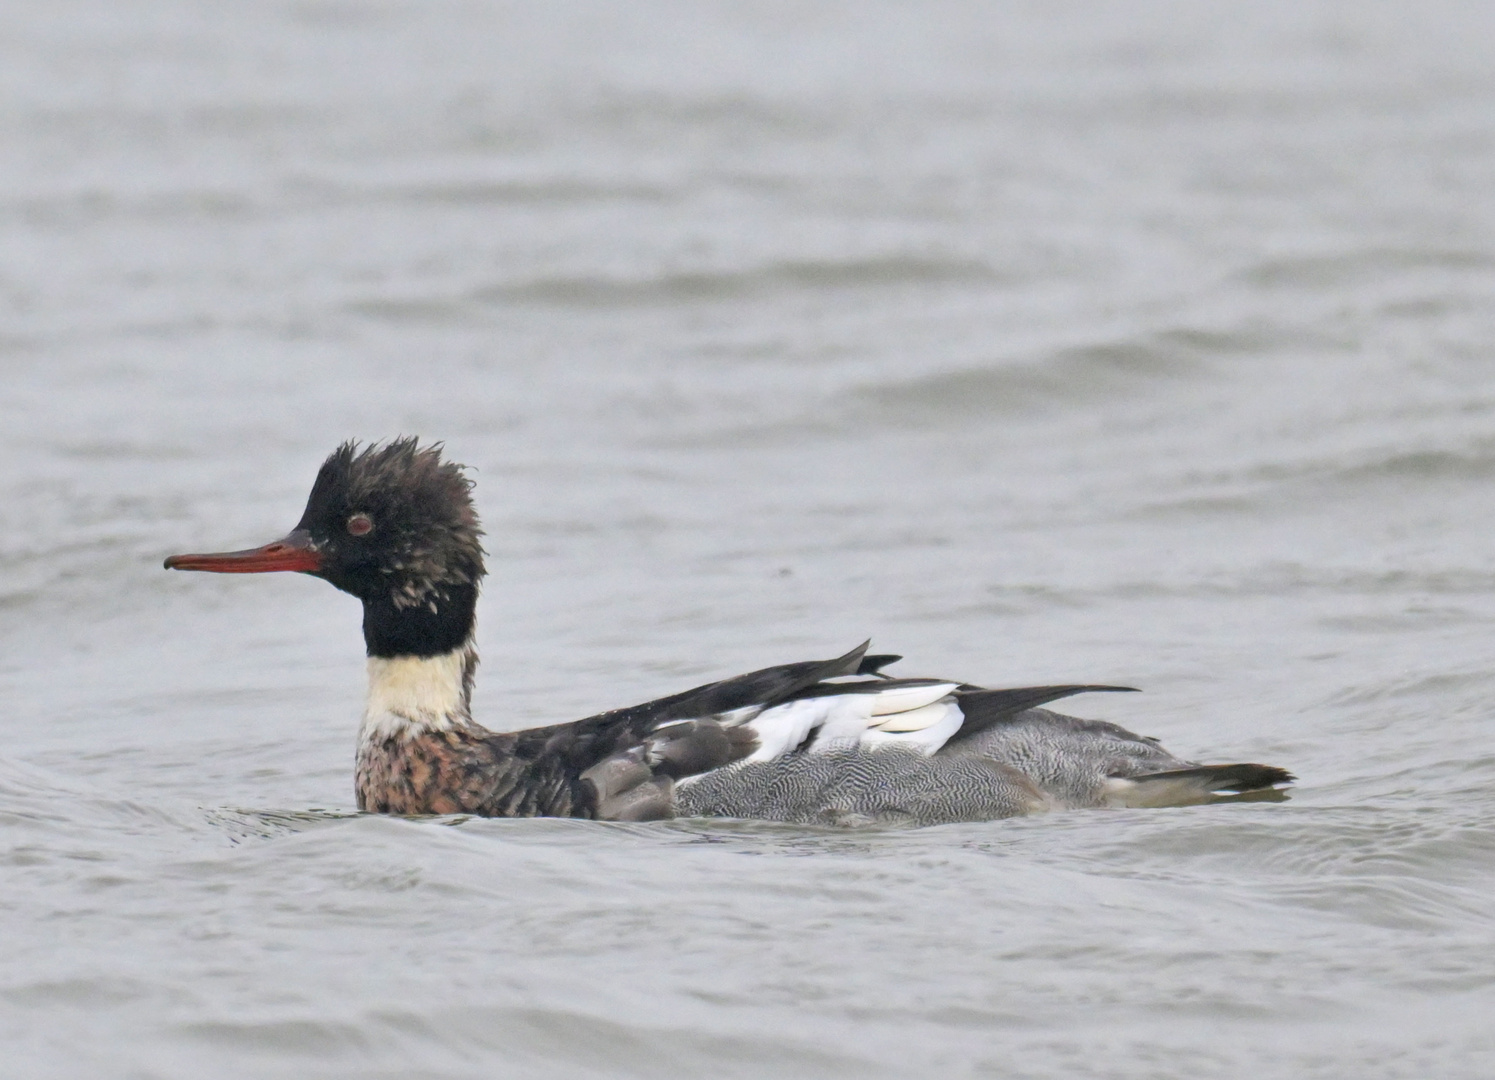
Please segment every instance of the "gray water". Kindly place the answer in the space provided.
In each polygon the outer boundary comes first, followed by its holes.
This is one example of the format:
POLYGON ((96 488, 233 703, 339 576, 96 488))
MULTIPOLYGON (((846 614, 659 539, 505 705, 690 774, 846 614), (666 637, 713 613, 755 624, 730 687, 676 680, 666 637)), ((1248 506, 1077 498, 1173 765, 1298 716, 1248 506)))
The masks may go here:
POLYGON ((1495 1074, 1495 199, 1495 16, 1487 3, 470 3, 77 1, 0 7, 0 724, 0 1075, 19 1078, 966 1077, 1485 1078, 1495 1074), (820 831, 750 823, 397 820, 353 814, 350 759, 363 682, 357 602, 297 574, 234 579, 162 572, 165 553, 261 544, 293 525, 318 463, 340 439, 437 438, 474 469, 493 570, 480 610, 479 719, 504 729, 580 716, 767 664, 834 655, 865 639, 909 657, 899 670, 1002 685, 1086 681, 1136 684, 1146 694, 1076 699, 1073 711, 1130 725, 1192 758, 1274 762, 1302 777, 1287 803, 1083 813, 919 830, 820 831))

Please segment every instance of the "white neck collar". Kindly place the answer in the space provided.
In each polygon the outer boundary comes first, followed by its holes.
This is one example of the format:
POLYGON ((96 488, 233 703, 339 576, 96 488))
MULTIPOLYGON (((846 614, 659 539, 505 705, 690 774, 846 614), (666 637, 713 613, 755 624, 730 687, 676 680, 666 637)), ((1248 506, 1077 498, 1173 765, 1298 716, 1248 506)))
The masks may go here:
POLYGON ((469 641, 451 652, 429 657, 410 656, 391 658, 369 657, 368 662, 368 693, 359 742, 365 744, 395 739, 405 740, 429 732, 440 732, 471 725, 470 698, 477 655, 473 642, 469 641))

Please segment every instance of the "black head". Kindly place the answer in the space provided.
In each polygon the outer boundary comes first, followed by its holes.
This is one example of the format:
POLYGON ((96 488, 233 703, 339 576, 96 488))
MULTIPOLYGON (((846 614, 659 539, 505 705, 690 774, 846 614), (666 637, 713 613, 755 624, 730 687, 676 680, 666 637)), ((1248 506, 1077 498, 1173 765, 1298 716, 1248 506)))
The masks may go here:
POLYGON ((364 601, 364 634, 370 656, 435 655, 459 647, 470 637, 477 594, 484 572, 480 525, 471 500, 471 484, 458 464, 442 461, 440 444, 421 448, 414 437, 362 447, 351 441, 341 445, 321 466, 299 524, 285 539, 261 548, 224 554, 174 556, 165 562, 168 568, 231 572, 300 571, 317 576, 364 601))
POLYGON ((481 529, 471 499, 471 484, 460 465, 442 460, 439 444, 420 449, 416 438, 401 438, 384 445, 371 444, 361 450, 353 441, 342 444, 321 466, 297 529, 308 534, 322 562, 315 574, 363 600, 385 597, 399 610, 429 605, 450 586, 477 585, 484 575, 481 529))

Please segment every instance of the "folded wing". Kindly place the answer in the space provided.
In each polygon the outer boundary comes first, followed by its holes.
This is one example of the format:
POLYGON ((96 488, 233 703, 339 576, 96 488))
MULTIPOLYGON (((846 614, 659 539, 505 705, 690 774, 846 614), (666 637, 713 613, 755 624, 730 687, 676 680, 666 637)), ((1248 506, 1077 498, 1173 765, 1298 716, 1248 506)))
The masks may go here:
POLYGON ((890 749, 926 759, 1037 705, 1084 692, 1130 688, 1078 684, 993 691, 950 680, 891 678, 880 671, 898 656, 866 656, 867 642, 835 659, 771 667, 552 730, 595 793, 596 816, 616 820, 640 820, 671 815, 677 785, 802 757, 830 760, 890 749))

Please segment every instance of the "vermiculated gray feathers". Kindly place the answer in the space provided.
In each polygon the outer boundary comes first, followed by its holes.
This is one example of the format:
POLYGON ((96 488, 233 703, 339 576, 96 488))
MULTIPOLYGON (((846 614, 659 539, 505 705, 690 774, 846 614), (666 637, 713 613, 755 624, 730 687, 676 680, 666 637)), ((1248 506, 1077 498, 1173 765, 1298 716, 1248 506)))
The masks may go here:
POLYGON ((998 762, 972 755, 927 757, 915 751, 893 747, 874 750, 850 748, 816 754, 796 753, 769 761, 734 765, 676 785, 676 812, 683 816, 723 816, 811 824, 844 825, 895 823, 918 825, 1012 817, 1045 808, 1049 800, 1020 774, 998 762))
POLYGON ((1012 766, 1068 807, 1104 806, 1105 782, 1112 777, 1127 777, 1189 767, 1195 764, 1175 757, 1150 738, 1138 736, 1112 723, 1075 718, 1043 709, 1032 709, 946 749, 953 756, 976 756, 998 760, 1012 766))

